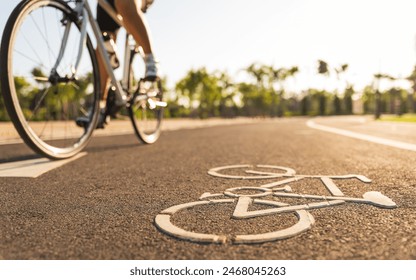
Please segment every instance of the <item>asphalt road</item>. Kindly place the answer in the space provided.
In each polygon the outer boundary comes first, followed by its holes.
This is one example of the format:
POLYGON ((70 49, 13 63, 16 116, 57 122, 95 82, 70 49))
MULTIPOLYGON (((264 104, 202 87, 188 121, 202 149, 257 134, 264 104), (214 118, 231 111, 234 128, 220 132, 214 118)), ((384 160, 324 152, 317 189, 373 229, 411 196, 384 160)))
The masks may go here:
MULTIPOLYGON (((416 153, 308 128, 305 118, 266 121, 258 123, 165 132, 155 145, 140 145, 133 135, 94 138, 87 149, 88 155, 36 178, 0 178, 0 259, 416 259, 416 153), (210 168, 236 164, 263 164, 283 166, 296 170, 297 174, 322 175, 362 174, 373 180, 371 184, 365 184, 357 180, 336 180, 337 185, 347 197, 361 197, 365 192, 377 191, 392 199, 399 206, 394 209, 384 209, 363 203, 347 203, 332 207, 310 210, 316 222, 311 229, 286 239, 258 244, 236 244, 229 242, 218 244, 191 242, 172 237, 159 231, 155 225, 155 218, 161 211, 172 206, 198 200, 203 193, 221 193, 232 187, 255 186, 276 181, 272 179, 251 181, 216 178, 206 174, 210 168)), ((229 235, 273 232, 289 226, 296 222, 296 216, 291 213, 238 220, 230 218, 236 203, 205 205, 187 209, 172 215, 172 223, 188 231, 229 235)), ((0 146, 1 161, 6 162, 37 157, 22 144, 0 146)), ((324 195, 329 193, 318 180, 306 179, 289 184, 296 193, 324 195)), ((293 199, 269 198, 292 204, 300 204, 293 199)), ((268 207, 254 205, 253 211, 268 207)))

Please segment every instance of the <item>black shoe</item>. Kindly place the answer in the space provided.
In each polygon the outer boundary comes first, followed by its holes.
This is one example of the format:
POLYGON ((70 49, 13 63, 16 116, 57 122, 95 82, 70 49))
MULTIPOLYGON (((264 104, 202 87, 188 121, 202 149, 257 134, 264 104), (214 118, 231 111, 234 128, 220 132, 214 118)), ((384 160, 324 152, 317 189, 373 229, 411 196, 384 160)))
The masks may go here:
MULTIPOLYGON (((117 114, 123 106, 117 106, 116 103, 116 94, 114 90, 110 88, 108 92, 105 109, 100 109, 99 119, 96 128, 99 129, 104 129, 107 124, 108 124, 110 117, 115 119, 117 118, 117 114)), ((76 122, 77 126, 82 127, 86 129, 89 123, 89 118, 87 117, 77 117, 76 122)))
MULTIPOLYGON (((96 129, 104 129, 106 124, 108 124, 108 120, 107 119, 108 115, 105 114, 104 109, 101 109, 99 114, 96 129)), ((75 119, 76 125, 85 129, 88 127, 90 120, 88 117, 79 117, 75 119)))
POLYGON ((105 112, 106 116, 110 116, 112 118, 117 118, 117 114, 123 106, 117 106, 116 103, 116 94, 114 90, 110 88, 107 96, 106 105, 106 110, 105 112))

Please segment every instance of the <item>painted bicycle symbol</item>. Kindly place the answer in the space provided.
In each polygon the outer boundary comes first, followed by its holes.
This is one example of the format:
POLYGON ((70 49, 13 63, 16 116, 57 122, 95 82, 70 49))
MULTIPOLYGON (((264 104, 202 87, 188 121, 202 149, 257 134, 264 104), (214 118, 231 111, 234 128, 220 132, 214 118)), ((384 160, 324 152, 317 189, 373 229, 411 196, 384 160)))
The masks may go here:
POLYGON ((286 167, 269 165, 233 165, 209 169, 208 174, 212 176, 228 179, 249 180, 278 179, 278 181, 258 186, 237 187, 229 188, 222 193, 213 194, 209 193, 202 194, 198 201, 191 202, 173 206, 162 211, 156 216, 155 221, 157 228, 166 234, 188 241, 210 243, 223 243, 230 242, 235 244, 242 243, 260 243, 289 238, 297 235, 310 229, 315 222, 314 217, 308 212, 311 210, 341 205, 347 203, 362 203, 381 208, 393 208, 398 207, 391 199, 379 192, 373 191, 364 193, 361 198, 345 196, 339 187, 335 184, 335 180, 356 179, 366 184, 372 183, 370 179, 365 176, 352 174, 344 175, 297 175, 295 170, 286 167), (287 228, 265 233, 255 234, 245 234, 230 236, 214 234, 199 233, 185 230, 173 224, 171 220, 173 215, 180 215, 182 210, 198 207, 209 204, 213 205, 228 204, 236 204, 235 208, 230 218, 237 219, 253 219, 258 217, 291 213, 295 215, 297 222, 293 225, 287 228), (330 194, 326 196, 294 193, 288 183, 301 181, 305 179, 315 179, 320 180, 330 194), (277 200, 281 198, 288 198, 313 200, 313 202, 301 204, 291 205, 277 200), (266 205, 268 209, 254 210, 248 210, 253 205, 266 205), (232 171, 244 169, 243 176, 232 171), (274 200, 265 200, 267 196, 274 200))

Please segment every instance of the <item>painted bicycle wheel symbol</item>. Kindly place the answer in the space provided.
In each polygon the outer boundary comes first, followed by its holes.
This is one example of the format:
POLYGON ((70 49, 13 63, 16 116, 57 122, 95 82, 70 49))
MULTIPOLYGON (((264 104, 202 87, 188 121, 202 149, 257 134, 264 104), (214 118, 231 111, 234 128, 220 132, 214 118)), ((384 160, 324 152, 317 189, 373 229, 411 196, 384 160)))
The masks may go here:
POLYGON ((158 229, 167 234, 180 239, 196 242, 213 243, 260 243, 289 238, 311 229, 315 221, 309 211, 320 208, 332 207, 347 203, 362 203, 381 208, 393 208, 397 207, 393 201, 379 192, 371 191, 364 194, 362 198, 349 197, 345 196, 333 180, 357 179, 364 183, 371 183, 370 179, 362 175, 349 174, 340 176, 318 175, 296 175, 295 170, 286 167, 267 165, 234 165, 209 169, 208 174, 212 176, 228 179, 250 180, 273 179, 279 179, 278 181, 254 187, 240 187, 230 188, 221 193, 214 194, 205 193, 196 201, 173 206, 162 211, 155 217, 155 223, 158 229), (171 219, 173 215, 180 215, 182 210, 209 205, 221 205, 224 204, 236 204, 235 208, 230 218, 237 219, 253 219, 258 217, 274 215, 279 219, 279 214, 290 213, 296 216, 296 223, 287 228, 265 233, 228 236, 220 234, 210 234, 193 232, 180 228, 172 223, 171 219), (289 183, 302 180, 308 178, 319 179, 329 192, 329 196, 293 193, 289 183), (291 205, 278 201, 265 199, 266 197, 279 198, 295 198, 310 199, 319 202, 291 205), (259 210, 249 210, 252 205, 266 205, 270 208, 259 210), (228 172, 244 169, 244 175, 228 172), (244 194, 247 190, 251 194, 244 194), (262 169, 266 171, 257 170, 262 169))

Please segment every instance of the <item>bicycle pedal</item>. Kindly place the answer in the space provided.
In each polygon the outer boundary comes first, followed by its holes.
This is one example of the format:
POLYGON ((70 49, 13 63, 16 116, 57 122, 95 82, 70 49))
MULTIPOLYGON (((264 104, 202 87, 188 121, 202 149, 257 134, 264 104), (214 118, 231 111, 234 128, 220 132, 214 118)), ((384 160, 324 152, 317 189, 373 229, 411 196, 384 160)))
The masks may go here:
POLYGON ((155 101, 155 105, 158 107, 163 107, 163 108, 167 107, 167 102, 159 101, 155 101))

